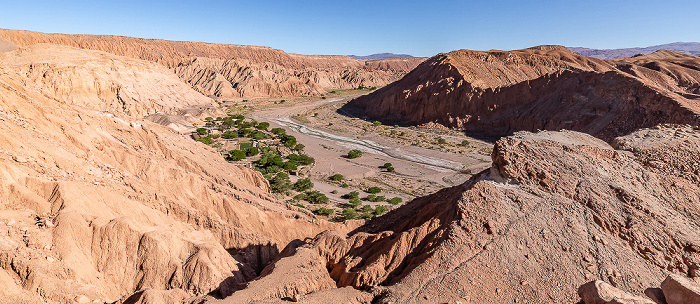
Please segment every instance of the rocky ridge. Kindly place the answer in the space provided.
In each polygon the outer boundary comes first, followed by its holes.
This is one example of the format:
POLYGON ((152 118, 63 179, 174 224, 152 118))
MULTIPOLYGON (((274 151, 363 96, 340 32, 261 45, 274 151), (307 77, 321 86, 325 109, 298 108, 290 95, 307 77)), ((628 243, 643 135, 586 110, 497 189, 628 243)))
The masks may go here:
POLYGON ((524 50, 483 52, 462 50, 437 55, 426 61, 402 79, 373 93, 354 100, 348 106, 349 110, 390 123, 416 124, 433 123, 482 135, 498 137, 508 135, 520 130, 532 131, 569 129, 584 132, 606 140, 661 123, 683 123, 697 125, 700 121, 700 103, 697 98, 700 59, 696 56, 667 51, 630 59, 605 61, 578 55, 563 47, 555 46, 541 46, 524 50))
POLYGON ((283 51, 267 47, 146 39, 118 36, 90 35, 49 34, 36 32, 0 29, 0 38, 20 46, 28 46, 41 43, 49 43, 105 52, 159 63, 175 70, 180 77, 202 94, 222 99, 260 97, 303 96, 321 96, 332 90, 355 88, 359 86, 383 86, 398 79, 419 64, 424 58, 381 59, 377 60, 359 60, 346 56, 289 54, 283 51))

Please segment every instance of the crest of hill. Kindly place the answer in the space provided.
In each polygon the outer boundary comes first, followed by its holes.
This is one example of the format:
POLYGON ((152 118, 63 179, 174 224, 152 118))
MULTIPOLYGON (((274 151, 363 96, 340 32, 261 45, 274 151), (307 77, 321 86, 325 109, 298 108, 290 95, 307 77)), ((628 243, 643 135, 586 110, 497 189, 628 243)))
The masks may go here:
POLYGON ((352 55, 348 55, 348 57, 351 57, 356 59, 367 60, 381 59, 400 58, 414 58, 416 57, 406 54, 382 53, 379 53, 377 54, 368 55, 364 56, 352 55))
POLYGON ((571 50, 582 55, 602 59, 609 59, 628 58, 640 54, 649 54, 661 50, 669 50, 687 53, 688 54, 700 54, 700 43, 696 42, 677 42, 647 47, 614 49, 593 49, 581 47, 570 47, 571 50))
POLYGON ((122 36, 51 34, 27 31, 0 29, 0 38, 21 46, 28 46, 40 43, 49 43, 105 52, 159 63, 175 70, 179 76, 196 90, 204 95, 222 99, 249 97, 314 96, 324 95, 330 90, 358 88, 358 86, 373 87, 383 86, 398 79, 419 64, 425 58, 411 58, 400 60, 389 59, 374 61, 357 60, 346 56, 332 55, 309 55, 289 54, 283 51, 266 47, 136 38, 122 36))
POLYGON ((540 46, 523 50, 486 52, 463 50, 437 55, 427 60, 400 80, 370 94, 357 98, 346 105, 346 110, 391 124, 417 124, 434 123, 475 134, 498 137, 522 130, 532 131, 569 129, 588 133, 605 140, 630 133, 640 128, 666 123, 699 124, 700 106, 698 95, 700 91, 699 57, 675 52, 658 52, 652 55, 620 60, 602 60, 579 55, 561 46, 540 46))
POLYGON ((142 119, 144 115, 181 112, 201 101, 206 106, 212 102, 180 81, 172 71, 159 64, 102 52, 48 44, 38 44, 0 54, 0 196, 0 296, 9 303, 66 303, 76 301, 113 302, 143 289, 158 291, 171 290, 173 295, 231 294, 240 284, 252 279, 292 240, 313 236, 327 229, 349 230, 345 226, 317 220, 310 212, 280 203, 270 194, 268 183, 259 172, 231 164, 215 151, 169 128, 142 119))

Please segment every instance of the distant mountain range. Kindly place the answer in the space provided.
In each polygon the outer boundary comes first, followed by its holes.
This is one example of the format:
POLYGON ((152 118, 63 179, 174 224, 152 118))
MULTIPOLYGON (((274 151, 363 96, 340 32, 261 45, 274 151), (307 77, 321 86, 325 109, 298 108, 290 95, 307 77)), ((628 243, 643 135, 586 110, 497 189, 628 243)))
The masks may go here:
POLYGON ((352 55, 348 55, 346 56, 361 60, 370 60, 379 59, 400 58, 414 58, 416 57, 407 54, 403 54, 383 53, 378 53, 380 54, 375 54, 364 56, 352 55))
POLYGON ((585 56, 603 59, 628 58, 638 54, 648 54, 660 50, 670 50, 688 53, 695 55, 700 54, 700 43, 696 42, 677 42, 673 43, 644 47, 631 48, 611 49, 595 49, 580 47, 568 47, 572 51, 585 56))

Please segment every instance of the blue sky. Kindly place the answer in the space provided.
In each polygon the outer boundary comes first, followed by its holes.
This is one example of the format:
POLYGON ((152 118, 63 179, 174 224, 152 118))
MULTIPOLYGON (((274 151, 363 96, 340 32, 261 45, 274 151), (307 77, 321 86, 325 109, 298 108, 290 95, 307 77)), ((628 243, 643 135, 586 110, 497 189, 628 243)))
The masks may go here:
POLYGON ((382 52, 406 53, 418 56, 428 56, 457 49, 489 50, 494 49, 511 50, 542 44, 556 44, 597 48, 615 48, 653 45, 679 41, 700 42, 700 1, 662 0, 601 0, 578 1, 568 0, 532 1, 449 1, 445 0, 423 1, 336 1, 298 0, 276 1, 119 1, 2 1, 0 5, 0 28, 21 29, 47 32, 121 35, 138 37, 268 46, 294 53, 309 54, 349 54, 364 55, 382 52))

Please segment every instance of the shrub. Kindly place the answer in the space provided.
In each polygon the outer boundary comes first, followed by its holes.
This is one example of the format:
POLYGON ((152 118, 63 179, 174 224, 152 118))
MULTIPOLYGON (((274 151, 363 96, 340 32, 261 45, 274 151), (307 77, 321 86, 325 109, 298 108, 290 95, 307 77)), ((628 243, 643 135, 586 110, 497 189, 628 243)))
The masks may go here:
POLYGON ((223 133, 221 137, 225 139, 232 139, 238 137, 238 132, 231 131, 227 131, 223 133))
POLYGON ((298 168, 297 164, 295 162, 289 161, 284 164, 283 169, 286 170, 290 171, 297 170, 298 168))
POLYGON ((292 198, 295 200, 304 200, 306 199, 306 195, 305 193, 301 193, 296 195, 292 198))
POLYGON ((358 215, 356 211, 352 208, 344 208, 341 214, 342 216, 345 220, 349 220, 356 219, 358 215))
POLYGON ((209 133, 209 130, 206 128, 197 128, 196 130, 197 134, 201 135, 205 135, 209 133))
POLYGON ((329 193, 334 194, 338 194, 338 190, 333 190, 329 193))
POLYGON ((313 164, 315 161, 315 159, 305 154, 291 154, 287 156, 287 159, 296 162, 300 164, 307 165, 313 164))
POLYGON ((468 140, 463 140, 461 143, 462 146, 468 146, 470 145, 470 141, 468 140))
POLYGON ((294 186, 294 189, 300 192, 303 191, 313 188, 314 185, 309 178, 304 178, 306 179, 301 179, 294 183, 293 188, 294 186))
POLYGON ((284 146, 291 148, 295 146, 297 142, 296 138, 294 136, 290 135, 282 135, 281 138, 281 140, 284 144, 284 146))
POLYGON ((259 151, 257 147, 250 147, 246 149, 245 152, 247 156, 253 156, 259 154, 259 151))
POLYGON ((447 143, 447 142, 444 138, 440 137, 438 137, 437 140, 438 144, 442 145, 447 143))
POLYGON ((324 204, 328 202, 329 201, 328 197, 324 194, 318 191, 307 191, 306 194, 306 200, 313 203, 318 204, 324 204))
POLYGON ((393 205, 396 205, 403 202, 402 198, 398 197, 395 197, 390 199, 389 198, 388 203, 389 203, 393 205))
POLYGON ((203 143, 207 145, 210 145, 213 141, 211 137, 209 136, 205 137, 203 137, 197 140, 198 141, 203 143))
POLYGON ((357 191, 353 191, 343 195, 342 198, 346 199, 359 198, 359 193, 357 191))
POLYGON ((288 191, 291 187, 291 182, 288 175, 285 173, 281 172, 277 174, 271 179, 269 181, 271 189, 273 192, 282 193, 288 191))
POLYGON ((372 194, 368 195, 366 198, 365 196, 365 200, 372 202, 376 200, 376 195, 372 194))
POLYGON ((354 208, 358 207, 361 203, 361 200, 358 198, 353 198, 349 200, 349 204, 354 208))
POLYGON ((238 161, 246 158, 246 154, 244 151, 235 149, 236 150, 233 150, 229 151, 230 158, 234 161, 238 161))
POLYGON ((373 216, 372 212, 363 212, 359 217, 360 219, 367 220, 371 219, 373 216))
POLYGON ((383 190, 381 188, 377 187, 371 187, 366 190, 368 193, 377 194, 375 193, 379 193, 383 190))
POLYGON ((362 211, 368 212, 372 212, 375 210, 371 207, 373 206, 368 205, 364 205, 362 208, 362 211))
POLYGON ((261 122, 255 127, 258 129, 263 130, 267 130, 270 125, 268 122, 261 122))
POLYGON ((349 151, 347 155, 347 158, 352 159, 358 158, 362 156, 363 152, 359 150, 355 149, 350 151, 349 151))
POLYGON ((300 143, 296 145, 295 145, 293 149, 298 152, 304 151, 303 150, 305 147, 306 146, 300 143))
POLYGON ((387 212, 388 211, 386 207, 382 206, 377 206, 374 210, 374 214, 377 215, 381 215, 387 212))
POLYGON ((275 134, 279 136, 282 135, 286 135, 286 133, 285 129, 281 128, 275 128, 271 129, 271 131, 274 135, 275 134))
POLYGON ((254 143, 246 141, 248 142, 241 142, 239 146, 240 148, 240 150, 244 150, 244 151, 248 149, 253 147, 253 144, 254 143))
POLYGON ((382 166, 383 168, 392 167, 392 164, 390 163, 386 163, 382 166))
POLYGON ((375 126, 379 126, 383 124, 379 121, 373 121, 373 123, 371 123, 375 126))
POLYGON ((314 213, 318 215, 329 216, 333 214, 334 212, 334 210, 329 208, 322 207, 313 211, 314 213))
POLYGON ((344 183, 339 187, 343 188, 347 188, 350 186, 346 183, 344 183))
POLYGON ((206 117, 205 120, 206 121, 210 122, 214 120, 213 117, 206 117))
POLYGON ((340 174, 336 174, 332 176, 328 179, 335 181, 340 181, 344 180, 344 177, 340 174))

